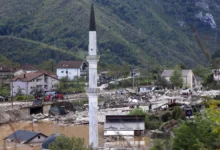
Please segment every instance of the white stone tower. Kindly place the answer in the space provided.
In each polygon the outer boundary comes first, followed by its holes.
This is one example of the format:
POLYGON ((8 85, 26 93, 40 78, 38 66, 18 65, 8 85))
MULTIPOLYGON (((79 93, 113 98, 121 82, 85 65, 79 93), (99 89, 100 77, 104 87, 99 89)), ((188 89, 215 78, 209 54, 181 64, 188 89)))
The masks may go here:
POLYGON ((89 35, 89 44, 88 48, 89 54, 87 57, 87 61, 89 64, 89 88, 86 88, 86 92, 88 96, 89 102, 89 144, 93 146, 93 148, 98 148, 98 117, 97 119, 98 112, 97 114, 98 108, 98 96, 100 92, 100 90, 97 86, 97 64, 99 60, 99 56, 97 54, 97 47, 96 30, 95 17, 93 3, 91 6, 90 22, 89 35))

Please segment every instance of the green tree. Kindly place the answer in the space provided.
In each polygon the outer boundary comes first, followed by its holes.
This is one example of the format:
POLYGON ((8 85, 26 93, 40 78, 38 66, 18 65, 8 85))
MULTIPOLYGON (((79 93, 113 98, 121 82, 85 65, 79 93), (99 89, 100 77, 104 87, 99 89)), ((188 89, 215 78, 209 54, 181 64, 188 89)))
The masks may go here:
POLYGON ((197 146, 199 143, 199 142, 196 137, 193 133, 193 132, 190 127, 185 124, 181 124, 179 128, 176 129, 174 133, 175 133, 174 141, 173 146, 173 150, 196 150, 197 148, 196 144, 197 146))
POLYGON ((154 140, 153 143, 154 144, 153 147, 150 148, 150 150, 164 150, 164 142, 160 140, 154 140))
POLYGON ((186 69, 186 65, 185 67, 184 63, 180 63, 178 66, 182 69, 186 69))
POLYGON ((202 117, 197 117, 192 121, 188 121, 180 125, 174 132, 173 149, 174 150, 192 150, 211 149, 217 149, 218 147, 219 142, 218 137, 218 133, 214 132, 213 131, 215 124, 215 123, 207 119, 203 119, 202 117))
POLYGON ((172 112, 172 118, 176 120, 181 119, 185 119, 185 117, 184 113, 181 109, 180 107, 175 107, 173 111, 172 112))
POLYGON ((170 78, 170 80, 175 87, 175 88, 178 87, 182 87, 183 83, 183 80, 180 67, 178 66, 176 66, 173 72, 173 74, 170 78))
POLYGON ((85 144, 83 139, 75 137, 71 137, 71 138, 63 136, 59 136, 57 137, 55 142, 49 145, 49 149, 52 150, 88 150, 88 149, 85 144))
POLYGON ((56 61, 52 59, 45 61, 39 65, 39 68, 43 68, 41 69, 47 70, 52 72, 56 72, 56 61))

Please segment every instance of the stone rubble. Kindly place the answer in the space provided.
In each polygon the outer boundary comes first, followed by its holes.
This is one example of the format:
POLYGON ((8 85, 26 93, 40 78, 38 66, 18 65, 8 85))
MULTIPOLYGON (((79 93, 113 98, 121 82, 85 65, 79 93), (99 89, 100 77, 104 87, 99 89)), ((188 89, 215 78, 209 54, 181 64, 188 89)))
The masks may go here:
MULTIPOLYGON (((112 92, 104 93, 100 96, 103 101, 99 104, 98 118, 98 122, 102 124, 105 122, 105 116, 108 115, 126 115, 130 112, 131 106, 137 106, 141 108, 147 112, 149 110, 149 106, 151 103, 153 112, 160 108, 167 108, 171 100, 175 100, 176 103, 184 105, 195 105, 200 104, 203 100, 203 96, 215 97, 216 95, 220 95, 220 91, 218 90, 204 91, 196 91, 198 92, 193 91, 192 95, 182 95, 180 90, 163 90, 159 91, 144 93, 132 93, 126 92, 122 94, 118 94, 117 92, 112 92)), ((76 124, 74 125, 83 124, 88 124, 89 122, 88 106, 86 104, 85 106, 82 110, 84 111, 78 111, 74 112, 70 111, 65 115, 58 115, 56 120, 54 116, 50 116, 50 120, 55 121, 57 121, 62 124, 76 124)))

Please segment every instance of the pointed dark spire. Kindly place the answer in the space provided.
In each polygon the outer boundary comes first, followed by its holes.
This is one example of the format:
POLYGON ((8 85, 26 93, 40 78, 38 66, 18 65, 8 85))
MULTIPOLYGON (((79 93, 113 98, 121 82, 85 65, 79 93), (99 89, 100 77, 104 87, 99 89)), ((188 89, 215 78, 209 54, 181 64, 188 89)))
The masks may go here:
POLYGON ((92 2, 91 8, 90 21, 90 26, 89 30, 92 31, 96 31, 95 17, 94 9, 93 4, 92 2))

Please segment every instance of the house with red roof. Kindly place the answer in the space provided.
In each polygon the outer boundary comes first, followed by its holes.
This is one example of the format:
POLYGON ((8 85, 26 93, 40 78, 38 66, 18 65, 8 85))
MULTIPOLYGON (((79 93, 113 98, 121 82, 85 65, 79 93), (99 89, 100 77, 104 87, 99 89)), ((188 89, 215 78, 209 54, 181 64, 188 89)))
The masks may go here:
POLYGON ((59 84, 59 80, 55 74, 49 73, 45 71, 41 71, 37 72, 27 73, 14 77, 11 81, 11 96, 16 96, 17 93, 20 92, 25 95, 32 95, 33 91, 37 89, 38 90, 47 91, 51 91, 56 89, 56 85, 59 84))
POLYGON ((69 80, 73 80, 76 77, 78 77, 86 75, 88 67, 88 64, 84 61, 60 61, 57 65, 56 67, 57 75, 59 79, 66 78, 71 79, 69 80))
POLYGON ((10 83, 10 79, 13 78, 13 74, 16 69, 17 68, 10 67, 6 65, 0 65, 0 83, 1 87, 3 85, 9 85, 10 83))
POLYGON ((25 64, 23 65, 17 69, 14 73, 14 76, 18 76, 26 73, 30 73, 37 72, 39 69, 36 67, 32 65, 28 64, 25 64))

